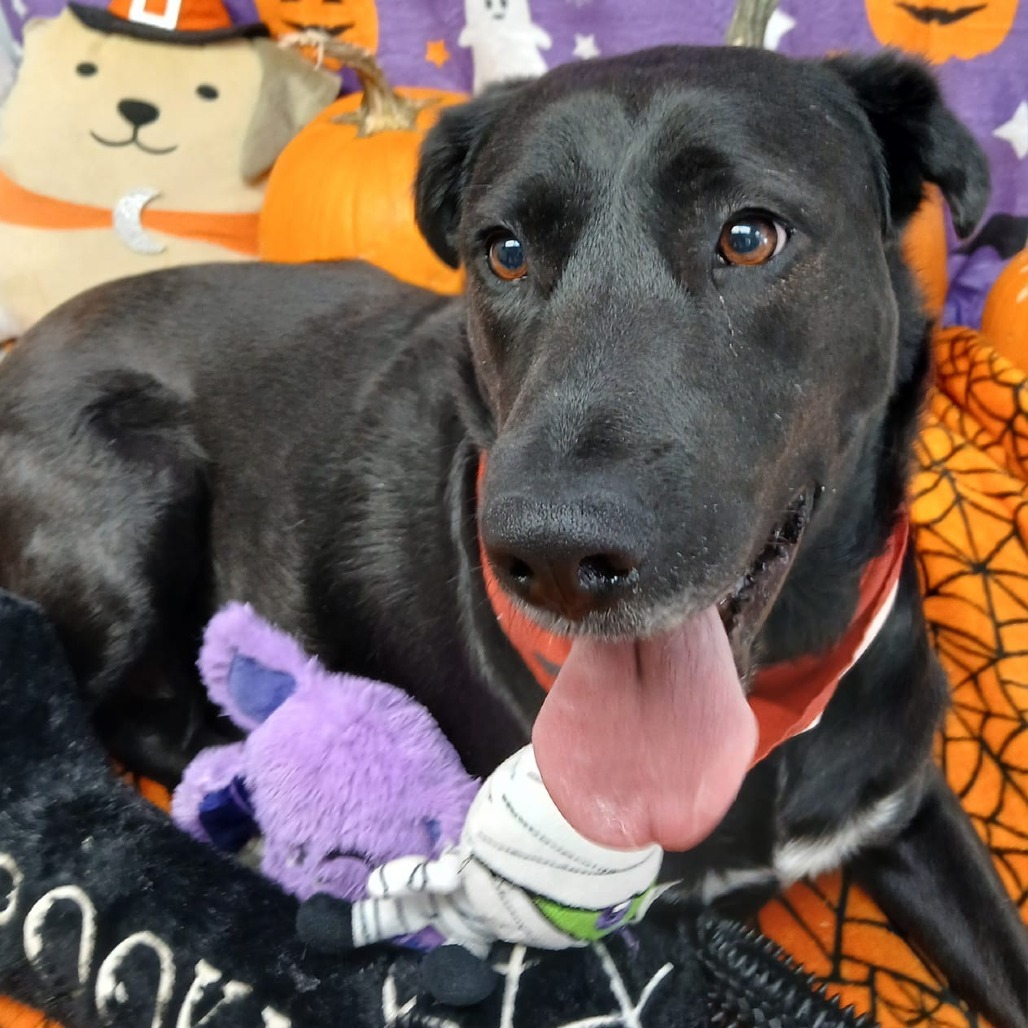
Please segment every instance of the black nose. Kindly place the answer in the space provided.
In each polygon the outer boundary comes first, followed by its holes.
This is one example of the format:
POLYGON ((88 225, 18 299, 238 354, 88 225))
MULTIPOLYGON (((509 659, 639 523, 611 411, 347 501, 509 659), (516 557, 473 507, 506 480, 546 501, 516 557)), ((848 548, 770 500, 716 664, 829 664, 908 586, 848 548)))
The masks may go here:
POLYGON ((610 608, 638 587, 643 548, 641 536, 635 536, 628 512, 605 505, 547 505, 509 499, 491 503, 483 513, 482 530, 486 554, 501 583, 534 606, 577 622, 589 614, 610 608))
POLYGON ((138 128, 155 121, 159 116, 159 109, 150 103, 133 99, 125 99, 118 103, 117 110, 129 123, 138 128))

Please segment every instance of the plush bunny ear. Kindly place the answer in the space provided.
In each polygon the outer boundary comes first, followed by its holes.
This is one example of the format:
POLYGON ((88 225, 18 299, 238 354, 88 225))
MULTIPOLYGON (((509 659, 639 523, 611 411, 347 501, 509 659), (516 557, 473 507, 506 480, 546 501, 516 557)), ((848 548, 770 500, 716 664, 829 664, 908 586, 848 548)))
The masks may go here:
POLYGON ((232 603, 223 608, 208 624, 198 662, 200 673, 211 697, 237 725, 249 731, 255 728, 296 691, 302 674, 311 661, 293 638, 261 618, 248 604, 232 603))

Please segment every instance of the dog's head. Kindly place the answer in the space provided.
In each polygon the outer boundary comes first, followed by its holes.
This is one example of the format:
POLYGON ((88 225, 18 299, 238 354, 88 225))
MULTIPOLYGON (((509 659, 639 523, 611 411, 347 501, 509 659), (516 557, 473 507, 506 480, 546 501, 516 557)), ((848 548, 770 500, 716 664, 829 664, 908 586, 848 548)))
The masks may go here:
MULTIPOLYGON (((834 548, 859 553, 882 542, 880 491, 897 501, 904 471, 902 455, 880 456, 907 438, 917 399, 906 402, 901 427, 891 424, 898 394, 910 388, 924 343, 924 325, 897 257, 898 233, 919 204, 926 180, 941 186, 960 232, 973 227, 989 191, 985 161, 968 132, 948 113, 928 72, 892 56, 797 63, 760 50, 668 48, 556 70, 539 80, 504 86, 444 115, 426 142, 417 187, 418 224, 441 258, 467 267, 467 329, 477 386, 487 412, 482 442, 489 455, 480 504, 480 536, 501 584, 538 619, 577 638, 537 725, 536 744, 556 717, 566 746, 593 753, 583 764, 595 781, 608 775, 619 728, 686 748, 736 786, 752 751, 752 730, 732 663, 745 676, 754 642, 799 554, 834 548), (586 701, 606 738, 575 736, 586 701), (718 754, 697 740, 698 725, 724 739, 718 754), (857 524, 875 536, 867 545, 852 540, 857 524), (643 682, 646 689, 619 688, 614 680, 643 682)), ((619 836, 637 844, 647 832, 673 844, 689 844, 731 796, 714 788, 690 828, 658 812, 619 836)), ((589 822, 595 833, 617 842, 612 802, 589 822)))
POLYGON ((21 185, 48 196, 89 205, 108 206, 130 190, 145 187, 161 191, 163 205, 171 209, 228 212, 254 210, 260 205, 258 182, 290 138, 336 94, 338 81, 267 39, 233 39, 202 46, 172 44, 101 32, 85 26, 70 8, 53 19, 38 19, 27 24, 23 66, 5 107, 0 132, 0 166, 21 185))

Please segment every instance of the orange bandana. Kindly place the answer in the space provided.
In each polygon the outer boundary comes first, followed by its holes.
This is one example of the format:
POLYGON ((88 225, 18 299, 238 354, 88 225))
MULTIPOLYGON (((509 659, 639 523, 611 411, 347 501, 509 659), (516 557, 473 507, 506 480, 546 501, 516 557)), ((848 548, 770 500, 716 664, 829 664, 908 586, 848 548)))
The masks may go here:
MULTIPOLYGON (((56 230, 113 228, 113 210, 65 201, 33 192, 20 186, 0 171, 0 222, 25 227, 56 230)), ((206 242, 244 254, 256 256, 258 249, 258 213, 213 213, 154 210, 144 208, 140 217, 142 227, 153 232, 206 242)))

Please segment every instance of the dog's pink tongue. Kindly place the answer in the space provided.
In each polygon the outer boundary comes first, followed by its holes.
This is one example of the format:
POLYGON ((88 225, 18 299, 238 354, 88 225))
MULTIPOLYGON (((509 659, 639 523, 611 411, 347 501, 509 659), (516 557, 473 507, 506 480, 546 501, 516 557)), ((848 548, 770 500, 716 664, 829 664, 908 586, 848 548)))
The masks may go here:
POLYGON ((645 641, 613 642, 577 637, 536 719, 533 740, 538 767, 548 792, 567 821, 587 839, 614 848, 639 848, 655 842, 668 851, 692 848, 715 828, 734 799, 751 762, 757 739, 755 718, 743 694, 726 635, 715 607, 708 608, 668 633, 645 641))

